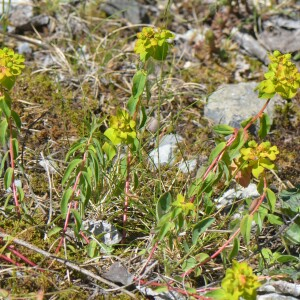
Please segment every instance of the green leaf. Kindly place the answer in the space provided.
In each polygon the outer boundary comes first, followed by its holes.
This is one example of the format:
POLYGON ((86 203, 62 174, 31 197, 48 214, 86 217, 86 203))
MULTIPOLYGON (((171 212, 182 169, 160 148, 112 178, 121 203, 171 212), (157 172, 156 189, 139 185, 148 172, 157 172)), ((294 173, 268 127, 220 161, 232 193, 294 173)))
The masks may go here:
POLYGON ((68 188, 68 189, 64 191, 60 205, 61 213, 64 219, 66 217, 68 209, 68 204, 70 199, 73 194, 73 190, 72 188, 68 188))
POLYGON ((296 223, 293 223, 288 229, 285 234, 285 237, 291 242, 295 244, 300 244, 300 225, 296 223))
MULTIPOLYGON (((107 129, 104 133, 105 136, 110 140, 113 145, 117 145, 121 143, 122 143, 122 139, 120 137, 118 133, 118 129, 117 131, 116 129, 111 127, 107 129)), ((104 147, 103 150, 105 151, 104 147)))
POLYGON ((157 203, 156 210, 157 221, 158 220, 160 220, 163 215, 165 215, 170 208, 171 207, 172 197, 170 192, 166 192, 160 197, 157 203))
POLYGON ((249 117, 249 118, 245 120, 240 123, 242 127, 243 128, 244 128, 251 122, 252 118, 253 117, 249 117))
POLYGON ((206 253, 200 253, 198 254, 197 254, 195 258, 196 258, 198 263, 201 263, 205 261, 211 257, 206 253))
POLYGON ((248 245, 250 242, 250 238, 252 222, 253 216, 248 214, 243 217, 243 218, 240 225, 241 233, 244 239, 246 245, 248 245))
POLYGON ((5 118, 1 121, 0 126, 0 143, 3 145, 7 144, 6 143, 6 139, 7 133, 8 123, 6 118, 5 118))
POLYGON ((71 161, 66 170, 64 175, 62 179, 62 185, 64 185, 66 183, 70 176, 73 170, 81 163, 82 163, 83 160, 81 159, 73 159, 75 160, 71 161))
POLYGON ((228 258, 230 262, 231 261, 232 261, 233 258, 237 256, 239 251, 240 245, 240 243, 239 238, 235 237, 237 238, 234 238, 233 245, 233 247, 230 253, 228 258))
POLYGON ((21 129, 21 120, 19 116, 16 112, 12 110, 11 113, 11 115, 16 125, 19 130, 21 129))
POLYGON ((195 258, 191 257, 185 260, 184 261, 182 265, 182 267, 183 271, 187 271, 191 269, 196 266, 198 262, 197 261, 195 258))
MULTIPOLYGON (((224 300, 226 299, 224 293, 225 295, 225 291, 222 289, 216 289, 218 290, 211 291, 205 294, 205 297, 208 297, 209 299, 220 300, 224 300)), ((231 299, 233 299, 232 297, 231 299)))
POLYGON ((282 225, 284 224, 281 217, 273 214, 269 214, 267 215, 268 221, 271 223, 269 224, 276 225, 282 225))
POLYGON ((1 85, 7 89, 7 90, 11 90, 15 83, 16 78, 15 76, 11 76, 9 77, 5 76, 1 81, 1 85))
POLYGON ((299 185, 294 188, 282 191, 279 195, 279 197, 283 200, 282 207, 282 208, 290 214, 292 214, 289 212, 298 213, 300 212, 300 185, 299 185))
POLYGON ((296 262, 300 262, 300 259, 298 257, 291 255, 284 255, 277 253, 275 253, 274 255, 274 259, 275 258, 277 262, 281 263, 296 262), (279 254, 277 255, 275 255, 275 254, 279 254))
POLYGON ((69 150, 65 158, 65 161, 68 161, 71 156, 75 153, 76 153, 76 151, 80 149, 82 153, 84 152, 86 144, 84 143, 85 141, 85 139, 80 139, 80 140, 72 145, 69 150))
POLYGON ((0 107, 3 112, 8 120, 9 117, 10 119, 11 113, 11 99, 8 93, 6 92, 4 92, 4 95, 0 97, 0 107))
POLYGON ((167 234, 174 228, 174 223, 172 222, 167 222, 163 224, 159 232, 158 237, 159 241, 162 241, 167 234))
POLYGON ((97 256, 98 253, 97 248, 97 242, 95 240, 91 240, 87 247, 87 253, 89 257, 94 258, 96 256, 97 256))
POLYGON ((19 201, 22 203, 24 199, 25 195, 24 191, 21 186, 17 186, 16 189, 17 187, 18 198, 19 196, 19 201))
POLYGON ((0 177, 2 177, 2 174, 5 167, 5 164, 9 156, 9 150, 7 151, 6 152, 3 157, 1 157, 0 173, 0 177))
POLYGON ((13 178, 14 171, 13 168, 9 167, 5 172, 4 179, 4 187, 6 190, 11 186, 13 178))
POLYGON ((161 286, 152 290, 156 291, 155 292, 159 294, 160 293, 168 292, 169 290, 167 286, 161 286))
POLYGON ((144 90, 147 78, 147 72, 144 71, 144 70, 141 70, 137 71, 133 78, 132 96, 129 99, 127 105, 128 110, 131 116, 135 113, 136 109, 136 107, 144 90))
POLYGON ((218 125, 217 125, 213 127, 213 130, 218 134, 220 134, 226 136, 234 133, 234 128, 228 125, 222 124, 218 125))
POLYGON ((244 146, 246 139, 244 131, 241 129, 240 129, 234 142, 230 145, 228 153, 229 153, 229 157, 231 161, 238 156, 240 156, 240 149, 244 146))
POLYGON ((213 162, 213 161, 224 149, 226 145, 226 142, 222 142, 218 144, 212 151, 209 158, 208 162, 209 164, 213 162))
POLYGON ((74 209, 71 210, 71 211, 76 221, 76 226, 78 233, 81 230, 82 220, 78 211, 74 209))
POLYGON ((271 126, 271 121, 268 115, 264 113, 260 119, 260 128, 258 134, 261 139, 264 139, 266 137, 270 130, 271 126))
POLYGON ((56 234, 62 230, 64 228, 56 226, 52 228, 48 233, 48 235, 47 233, 48 238, 56 234))
POLYGON ((275 209, 276 199, 276 197, 273 191, 268 188, 266 190, 266 195, 268 202, 268 204, 270 208, 271 213, 273 213, 275 209))
POLYGON ((261 233, 263 226, 263 221, 266 215, 265 213, 260 213, 262 212, 259 211, 255 212, 255 213, 253 218, 258 227, 258 232, 261 233))
POLYGON ((133 183, 134 183, 133 187, 133 191, 136 190, 139 184, 139 178, 136 172, 133 173, 134 177, 133 183))
POLYGON ((14 158, 18 157, 19 153, 19 147, 18 140, 15 138, 13 138, 12 141, 12 147, 14 158))
POLYGON ((116 147, 111 144, 107 142, 105 142, 102 148, 105 154, 107 155, 108 161, 111 161, 115 156, 117 152, 116 151, 116 147))
POLYGON ((141 117, 142 115, 140 122, 139 129, 142 129, 145 125, 147 121, 148 118, 146 110, 144 106, 142 104, 141 106, 141 117))
POLYGON ((193 229, 192 236, 192 241, 193 245, 196 245, 198 240, 199 236, 206 231, 206 230, 215 220, 215 218, 207 218, 203 220, 202 220, 195 225, 193 229))

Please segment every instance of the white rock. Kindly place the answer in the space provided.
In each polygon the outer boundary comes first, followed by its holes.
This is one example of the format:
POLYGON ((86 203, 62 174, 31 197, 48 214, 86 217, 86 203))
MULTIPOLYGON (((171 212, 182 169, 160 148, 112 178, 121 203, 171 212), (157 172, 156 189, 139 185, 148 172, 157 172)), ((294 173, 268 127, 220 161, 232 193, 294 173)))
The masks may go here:
POLYGON ((255 198, 259 196, 260 194, 258 193, 256 185, 253 183, 249 183, 248 187, 244 188, 240 186, 235 189, 230 189, 225 192, 222 197, 221 197, 216 200, 217 206, 216 204, 217 209, 219 209, 224 206, 230 205, 232 204, 234 200, 238 200, 248 198, 255 198))
POLYGON ((196 169, 197 165, 197 159, 192 159, 190 160, 184 161, 179 164, 178 167, 181 172, 185 174, 192 172, 196 169))
POLYGON ((173 134, 169 134, 164 136, 161 140, 159 144, 159 147, 151 151, 149 155, 150 159, 155 165, 157 168, 159 164, 161 165, 165 165, 174 163, 175 158, 175 154, 178 144, 179 143, 183 141, 183 138, 179 135, 173 134))

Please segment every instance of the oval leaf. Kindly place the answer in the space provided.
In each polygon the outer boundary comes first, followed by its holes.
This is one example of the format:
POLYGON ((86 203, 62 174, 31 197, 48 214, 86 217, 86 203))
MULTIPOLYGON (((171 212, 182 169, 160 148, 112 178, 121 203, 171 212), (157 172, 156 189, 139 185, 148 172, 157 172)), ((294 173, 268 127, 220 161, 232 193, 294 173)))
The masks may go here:
POLYGON ((253 215, 245 215, 242 220, 240 225, 241 233, 244 239, 246 245, 248 245, 250 241, 251 228, 252 224, 253 215))
POLYGON ((66 170, 64 175, 62 179, 62 185, 64 185, 66 183, 70 176, 72 172, 82 161, 82 159, 73 159, 75 160, 71 161, 66 170))
POLYGON ((51 229, 48 233, 48 238, 52 236, 53 235, 54 235, 62 230, 62 227, 55 226, 55 227, 51 229))
POLYGON ((276 199, 276 197, 273 191, 268 188, 266 190, 266 195, 267 199, 270 209, 271 212, 273 213, 275 209, 276 199))
POLYGON ((221 125, 217 125, 213 127, 213 130, 218 134, 220 134, 226 136, 234 133, 234 128, 228 125, 224 124, 219 124, 221 125))
POLYGON ((127 107, 131 116, 133 115, 136 110, 136 107, 143 92, 145 87, 147 77, 147 73, 143 70, 138 70, 140 71, 137 71, 133 78, 133 84, 132 91, 132 95, 128 101, 127 107))
POLYGON ((205 231, 215 220, 215 218, 207 218, 203 220, 202 220, 194 226, 192 234, 192 241, 193 245, 196 245, 198 239, 201 234, 205 232, 205 231))
POLYGON ((166 213, 169 209, 171 205, 172 199, 171 193, 170 192, 166 192, 168 193, 163 194, 158 201, 156 208, 157 221, 158 220, 160 220, 162 216, 166 214, 166 213))
POLYGON ((13 178, 13 174, 14 172, 12 168, 11 167, 7 168, 7 169, 4 176, 4 186, 6 190, 11 186, 13 178))
POLYGON ((65 190, 60 204, 61 211, 63 218, 65 218, 68 210, 68 204, 71 197, 73 193, 73 189, 71 188, 67 188, 69 189, 65 190))
POLYGON ((209 158, 209 163, 213 163, 212 162, 224 149, 226 145, 226 142, 222 142, 218 144, 212 151, 209 158))

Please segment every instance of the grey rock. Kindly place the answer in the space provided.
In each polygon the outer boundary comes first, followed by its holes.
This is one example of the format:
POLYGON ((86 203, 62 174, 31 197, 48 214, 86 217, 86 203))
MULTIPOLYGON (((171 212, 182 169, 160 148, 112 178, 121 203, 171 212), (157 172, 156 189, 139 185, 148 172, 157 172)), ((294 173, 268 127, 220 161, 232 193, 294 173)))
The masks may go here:
POLYGON ((17 25, 15 25, 15 31, 19 33, 22 33, 26 31, 34 31, 33 27, 34 28, 39 31, 40 30, 44 27, 46 27, 49 25, 50 21, 50 20, 49 16, 41 14, 42 15, 38 15, 31 18, 25 22, 21 22, 17 25))
POLYGON ((116 244, 120 242, 122 238, 122 236, 114 225, 111 224, 106 221, 86 221, 88 222, 84 222, 84 226, 86 229, 88 231, 96 236, 101 235, 101 240, 105 245, 110 246, 116 244))
POLYGON ((178 166, 178 168, 182 173, 186 174, 192 172, 196 169, 197 165, 197 159, 192 159, 190 160, 185 161, 181 162, 178 166))
POLYGON ((149 155, 150 159, 155 165, 156 166, 161 165, 165 165, 174 163, 175 157, 175 153, 179 143, 183 141, 183 139, 180 135, 174 134, 169 134, 164 136, 161 140, 159 144, 159 147, 151 151, 149 155))
POLYGON ((242 48, 246 51, 248 55, 252 56, 257 58, 265 64, 267 65, 269 62, 268 54, 266 49, 256 40, 250 35, 244 32, 239 31, 237 28, 233 28, 231 34, 233 40, 242 48))
POLYGON ((13 4, 12 2, 10 16, 9 14, 10 25, 16 28, 21 27, 30 22, 33 16, 33 4, 29 1, 24 1, 20 3, 14 2, 13 4))
POLYGON ((269 293, 271 294, 259 295, 255 298, 258 300, 296 300, 300 298, 297 298, 289 296, 286 296, 274 293, 269 293))
POLYGON ((33 50, 32 49, 29 43, 25 42, 20 42, 17 47, 18 51, 19 54, 30 55, 31 55, 33 50))
POLYGON ((107 15, 112 16, 112 15, 119 18, 123 18, 127 19, 130 23, 135 24, 144 23, 148 23, 150 22, 149 17, 145 8, 146 7, 133 0, 107 0, 106 2, 100 5, 100 9, 104 11, 107 15))
MULTIPOLYGON (((258 98, 258 93, 254 90, 259 83, 253 82, 243 83, 223 85, 208 98, 208 103, 205 105, 204 112, 205 117, 212 120, 216 124, 226 124, 239 129, 241 122, 257 114, 263 106, 266 100, 258 98)), ((269 104, 266 111, 272 121, 274 115, 275 103, 279 102, 280 96, 275 96, 269 104)))
POLYGON ((144 295, 149 297, 153 297, 153 299, 158 300, 183 300, 187 299, 186 297, 180 294, 175 291, 169 292, 162 292, 160 293, 156 292, 150 288, 149 287, 145 287, 137 286, 135 287, 144 295))
POLYGON ((119 262, 116 262, 111 265, 109 270, 103 274, 103 277, 111 281, 116 283, 120 283, 124 285, 128 285, 134 282, 133 281, 134 276, 128 272, 126 268, 119 262))
POLYGON ((258 293, 257 300, 294 300, 299 299, 300 295, 300 284, 296 284, 288 282, 282 280, 274 281, 270 280, 260 287, 259 287, 257 291, 258 293))
POLYGON ((276 15, 271 18, 263 23, 263 31, 260 33, 258 35, 259 40, 262 41, 265 48, 270 51, 278 50, 284 53, 299 51, 300 49, 300 20, 294 20, 287 17, 276 15))
POLYGON ((215 201, 217 204, 216 206, 218 209, 224 206, 231 205, 236 200, 250 198, 255 198, 259 196, 260 194, 258 193, 256 185, 252 183, 251 183, 245 188, 239 186, 234 189, 230 189, 225 192, 222 196, 215 201))
POLYGON ((4 3, 4 8, 1 0, 0 10, 0 14, 6 13, 10 11, 15 8, 15 7, 19 5, 20 6, 33 6, 33 4, 31 0, 10 0, 12 1, 5 0, 4 3))

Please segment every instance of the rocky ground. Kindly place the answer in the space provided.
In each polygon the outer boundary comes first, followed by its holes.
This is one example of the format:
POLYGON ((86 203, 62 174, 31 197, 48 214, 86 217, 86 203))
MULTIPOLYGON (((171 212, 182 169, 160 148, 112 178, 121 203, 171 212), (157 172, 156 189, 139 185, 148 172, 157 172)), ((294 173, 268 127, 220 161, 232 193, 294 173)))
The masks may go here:
MULTIPOLYGON (((167 65, 157 68, 157 77, 163 76, 163 99, 161 114, 162 125, 160 157, 157 157, 155 145, 151 137, 156 130, 158 116, 152 109, 158 102, 158 87, 154 86, 148 112, 151 116, 147 126, 149 141, 145 147, 154 162, 169 166, 177 165, 180 171, 179 180, 183 182, 194 177, 205 164, 214 145, 212 124, 225 123, 235 127, 259 110, 263 103, 254 90, 267 68, 269 51, 291 52, 295 63, 299 67, 300 51, 300 1, 279 1, 268 6, 261 1, 243 1, 230 5, 212 0, 190 0, 166 1, 162 0, 52 1, 45 0, 37 1, 24 0, 11 2, 2 8, 1 29, 1 46, 11 47, 26 57, 26 69, 16 84, 13 94, 15 108, 21 116, 22 122, 20 162, 29 181, 25 185, 26 193, 32 196, 32 201, 42 202, 46 210, 51 192, 54 200, 58 199, 61 192, 60 180, 65 168, 64 159, 69 147, 76 139, 84 134, 86 129, 83 120, 90 120, 91 113, 101 118, 114 112, 117 107, 123 107, 131 93, 131 81, 137 66, 137 57, 133 52, 137 32, 145 25, 165 26, 175 34, 176 38, 167 65), (49 177, 51 177, 55 186, 49 193, 49 177), (178 157, 178 146, 182 156, 178 157)), ((277 192, 300 185, 300 93, 291 102, 278 97, 267 109, 273 123, 268 139, 280 149, 277 174, 272 179, 272 189, 277 192)), ((45 284, 48 299, 80 299, 97 299, 98 286, 72 274, 72 283, 78 280, 82 295, 71 285, 63 284, 63 294, 59 295, 58 281, 45 284)), ((284 290, 285 284, 280 287, 270 284, 271 288, 260 294, 259 299, 296 299, 300 293, 284 290)), ((120 267, 105 276, 111 281, 126 284, 131 276, 120 267), (115 274, 125 272, 123 277, 115 279, 115 274)), ((140 288, 140 297, 155 293, 147 299, 182 299, 169 293, 164 295, 140 288)), ((15 220, 2 213, 1 228, 13 228, 15 220)), ((28 241, 39 245, 37 234, 30 230, 28 241)), ((115 260, 106 257, 103 266, 107 268, 115 260)), ((5 279, 5 285, 0 282, 0 288, 7 290, 9 280, 5 279)), ((26 288, 18 291, 24 294, 32 292, 24 282, 26 288)), ((43 249, 51 249, 50 241, 44 241, 43 249)), ((34 290, 38 289, 46 279, 39 279, 34 290)), ((280 241, 274 241, 273 249, 278 249, 280 241)), ((127 258, 122 254, 117 253, 121 261, 127 258)), ((296 253, 300 246, 296 244, 292 249, 296 253)), ((0 204, 5 201, 4 190, 0 204)), ((0 270, 7 270, 1 264, 0 270)), ((23 224, 20 229, 28 228, 23 224)), ((298 292, 299 286, 293 285, 298 292)), ((218 280, 217 274, 212 280, 218 280)), ((231 200, 223 198, 226 203, 231 200)))

